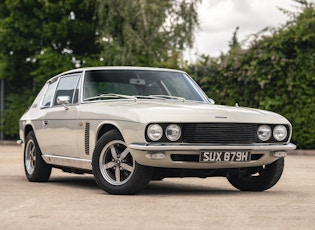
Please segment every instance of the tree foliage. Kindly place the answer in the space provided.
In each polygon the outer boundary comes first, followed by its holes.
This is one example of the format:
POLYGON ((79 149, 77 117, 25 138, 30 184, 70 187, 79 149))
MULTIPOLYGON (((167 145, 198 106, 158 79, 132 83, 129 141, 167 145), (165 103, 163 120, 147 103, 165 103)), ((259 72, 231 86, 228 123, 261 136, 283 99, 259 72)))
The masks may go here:
POLYGON ((157 1, 137 0, 129 1, 127 5, 125 0, 120 0, 112 1, 110 0, 97 0, 97 15, 99 19, 99 28, 100 38, 99 43, 103 46, 102 55, 102 59, 105 65, 129 65, 152 66, 163 66, 171 58, 177 57, 185 48, 193 46, 193 32, 198 24, 196 7, 200 0, 182 1, 157 1))
POLYGON ((225 104, 235 104, 236 102, 243 106, 254 107, 260 108, 277 112, 283 115, 290 120, 293 126, 293 142, 297 144, 299 148, 315 148, 315 124, 314 122, 315 104, 314 100, 315 96, 315 22, 315 10, 314 5, 303 1, 298 1, 301 5, 301 12, 295 14, 285 11, 290 16, 290 20, 283 26, 277 29, 268 28, 258 33, 252 38, 248 48, 241 48, 241 45, 237 45, 236 34, 233 35, 229 52, 217 58, 212 58, 205 56, 201 57, 197 66, 198 71, 192 66, 190 72, 194 73, 196 78, 210 97, 214 97, 217 102, 225 104))
POLYGON ((6 81, 6 94, 4 120, 2 128, 7 135, 12 136, 16 136, 18 132, 17 124, 18 120, 45 81, 54 75, 62 71, 73 68, 84 58, 88 58, 98 51, 95 32, 97 26, 97 22, 94 16, 95 10, 94 6, 87 1, 67 0, 53 1, 55 0, 35 0, 31 1, 23 0, 5 0, 0 2, 0 52, 4 57, 5 61, 5 65, 1 70, 1 77, 6 81))
POLYGON ((183 50, 193 44, 193 33, 198 24, 196 8, 200 0, 180 0, 176 1, 170 0, 163 1, 159 0, 136 0, 132 1, 114 0, 14 0, 0 0, 0 75, 6 82, 6 105, 3 129, 6 134, 13 137, 18 135, 17 121, 45 81, 51 77, 65 70, 86 66, 107 65, 128 65, 177 67, 183 50))
POLYGON ((86 1, 68 0, 52 1, 54 0, 36 0, 32 1, 20 0, 7 0, 0 4, 0 12, 2 16, 0 26, 0 51, 7 56, 8 63, 3 74, 6 79, 15 83, 20 82, 21 86, 36 84, 39 88, 50 77, 70 67, 75 68, 76 64, 81 64, 80 62, 84 57, 88 58, 99 51, 96 42, 96 37, 95 33, 97 25, 97 21, 94 16, 95 7, 86 1))

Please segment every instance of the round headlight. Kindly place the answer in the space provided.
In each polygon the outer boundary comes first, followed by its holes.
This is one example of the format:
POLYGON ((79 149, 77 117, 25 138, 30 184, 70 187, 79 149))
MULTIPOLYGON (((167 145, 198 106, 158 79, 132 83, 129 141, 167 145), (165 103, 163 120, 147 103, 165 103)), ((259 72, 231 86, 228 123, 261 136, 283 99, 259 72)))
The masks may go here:
POLYGON ((163 134, 163 130, 161 126, 157 124, 152 124, 148 127, 147 132, 147 136, 148 136, 150 140, 155 141, 156 141, 160 140, 163 134))
POLYGON ((168 140, 173 141, 177 141, 181 136, 181 130, 180 126, 179 126, 175 124, 170 124, 172 125, 168 125, 166 129, 165 134, 168 139, 168 140))
POLYGON ((287 128, 283 125, 278 125, 274 128, 273 133, 273 137, 278 141, 283 141, 287 136, 287 128))
POLYGON ((258 138, 262 141, 265 141, 269 140, 272 134, 272 132, 270 126, 266 125, 263 125, 259 126, 259 127, 257 131, 258 138))

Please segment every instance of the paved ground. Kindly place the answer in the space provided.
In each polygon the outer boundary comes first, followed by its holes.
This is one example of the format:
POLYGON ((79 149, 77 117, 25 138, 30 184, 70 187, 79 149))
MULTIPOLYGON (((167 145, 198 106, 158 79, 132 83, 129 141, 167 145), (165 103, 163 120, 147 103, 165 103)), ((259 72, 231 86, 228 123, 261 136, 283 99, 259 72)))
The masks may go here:
POLYGON ((279 183, 273 188, 265 192, 258 193, 237 191, 223 178, 216 178, 200 179, 196 178, 184 179, 167 179, 157 182, 152 182, 142 194, 134 196, 118 196, 108 195, 98 188, 90 174, 82 176, 64 173, 59 170, 53 170, 52 177, 48 183, 31 183, 27 181, 24 175, 22 160, 22 150, 17 146, 0 145, 0 229, 122 229, 286 229, 315 229, 315 156, 303 155, 294 155, 286 158, 286 166, 284 174, 279 183))

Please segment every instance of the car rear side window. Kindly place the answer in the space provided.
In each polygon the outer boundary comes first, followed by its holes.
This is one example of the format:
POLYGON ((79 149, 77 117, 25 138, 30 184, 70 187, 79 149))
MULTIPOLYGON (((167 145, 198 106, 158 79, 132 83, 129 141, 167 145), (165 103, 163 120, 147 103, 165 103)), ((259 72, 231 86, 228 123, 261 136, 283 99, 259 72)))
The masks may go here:
POLYGON ((40 107, 50 107, 54 94, 57 83, 57 81, 55 81, 49 84, 42 101, 42 106, 40 107))

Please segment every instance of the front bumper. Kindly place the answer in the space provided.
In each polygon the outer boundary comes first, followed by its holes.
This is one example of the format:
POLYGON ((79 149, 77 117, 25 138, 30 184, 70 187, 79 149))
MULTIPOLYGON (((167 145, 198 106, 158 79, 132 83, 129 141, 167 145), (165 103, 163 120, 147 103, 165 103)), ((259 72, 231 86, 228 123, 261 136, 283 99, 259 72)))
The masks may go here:
POLYGON ((291 143, 279 144, 265 144, 243 145, 219 145, 185 144, 149 144, 133 143, 128 146, 136 161, 140 164, 153 167, 174 168, 190 168, 199 169, 231 168, 254 167, 269 164, 280 158, 275 152, 285 152, 296 149, 296 145, 291 143), (200 155, 201 151, 249 151, 253 157, 250 161, 244 162, 201 162, 194 160, 175 160, 173 156, 195 156, 195 159, 200 155), (153 154, 164 156, 155 158, 149 156, 153 154))

